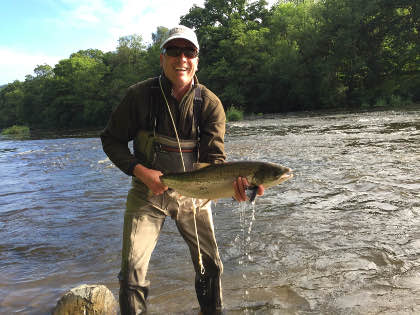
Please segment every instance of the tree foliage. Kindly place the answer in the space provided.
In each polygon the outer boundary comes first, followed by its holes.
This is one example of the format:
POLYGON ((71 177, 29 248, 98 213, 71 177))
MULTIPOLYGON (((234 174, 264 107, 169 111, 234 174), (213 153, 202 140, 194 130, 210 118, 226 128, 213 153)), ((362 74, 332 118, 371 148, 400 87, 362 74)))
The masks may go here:
MULTIPOLYGON (((390 102, 403 99, 418 102, 420 98, 420 58, 419 54, 420 4, 414 0, 377 0, 373 1, 353 0, 282 0, 269 9, 265 0, 252 1, 240 0, 206 0, 203 7, 194 6, 181 18, 180 23, 195 28, 200 45, 199 79, 219 96, 226 107, 237 107, 249 112, 278 112, 332 108, 343 108, 373 105, 380 100, 390 102)), ((104 125, 113 107, 117 105, 131 84, 160 73, 159 57, 161 44, 167 31, 166 27, 158 27, 152 38, 152 44, 145 44, 141 36, 135 34, 121 37, 114 52, 103 52, 97 49, 82 50, 72 54, 54 66, 38 65, 34 70, 34 76, 28 75, 23 82, 15 81, 0 88, 0 129, 21 123, 37 128, 78 128, 104 125)))

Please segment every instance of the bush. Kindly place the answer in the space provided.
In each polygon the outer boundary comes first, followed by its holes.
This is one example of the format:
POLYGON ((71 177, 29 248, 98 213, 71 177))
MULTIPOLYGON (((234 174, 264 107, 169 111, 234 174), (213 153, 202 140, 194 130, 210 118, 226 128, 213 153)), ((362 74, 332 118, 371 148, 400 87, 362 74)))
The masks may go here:
POLYGON ((1 134, 3 135, 22 136, 29 136, 30 132, 30 130, 28 126, 24 126, 14 125, 13 126, 2 130, 1 134))
POLYGON ((404 106, 408 105, 412 103, 411 99, 406 97, 405 98, 398 95, 391 95, 389 101, 389 105, 396 107, 404 106))
POLYGON ((226 113, 226 120, 229 121, 237 121, 242 120, 244 115, 244 111, 241 109, 234 107, 236 106, 233 106, 229 107, 226 113))
POLYGON ((383 107, 387 105, 387 100, 385 98, 381 97, 377 99, 374 106, 377 107, 383 107))
POLYGON ((393 94, 386 98, 384 97, 377 98, 374 107, 398 107, 405 106, 411 104, 412 104, 412 100, 408 97, 403 97, 399 95, 395 95, 393 94))

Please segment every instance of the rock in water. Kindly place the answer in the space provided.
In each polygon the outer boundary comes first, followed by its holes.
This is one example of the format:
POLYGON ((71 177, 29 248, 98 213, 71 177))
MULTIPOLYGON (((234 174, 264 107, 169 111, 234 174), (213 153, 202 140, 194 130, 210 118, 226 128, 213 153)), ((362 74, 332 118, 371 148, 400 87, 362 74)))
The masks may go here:
POLYGON ((54 315, 113 315, 117 314, 118 305, 114 296, 110 290, 105 285, 88 285, 84 284, 72 289, 63 295, 61 299, 58 302, 52 313, 54 315))

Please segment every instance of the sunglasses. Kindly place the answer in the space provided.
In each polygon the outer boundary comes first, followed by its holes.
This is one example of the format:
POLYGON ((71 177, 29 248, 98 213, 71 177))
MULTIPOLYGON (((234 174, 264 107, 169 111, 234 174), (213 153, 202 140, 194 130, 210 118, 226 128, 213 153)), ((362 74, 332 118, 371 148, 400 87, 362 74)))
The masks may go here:
POLYGON ((189 47, 181 47, 171 46, 163 49, 163 54, 165 54, 172 57, 178 57, 182 55, 180 54, 184 54, 184 56, 190 59, 194 58, 198 56, 198 52, 196 49, 189 47))

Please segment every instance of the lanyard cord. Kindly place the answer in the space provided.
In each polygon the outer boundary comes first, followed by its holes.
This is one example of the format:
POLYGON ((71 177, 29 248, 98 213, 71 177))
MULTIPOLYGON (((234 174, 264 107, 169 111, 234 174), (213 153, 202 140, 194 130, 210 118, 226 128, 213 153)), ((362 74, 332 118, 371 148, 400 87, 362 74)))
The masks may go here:
POLYGON ((200 208, 198 207, 196 207, 196 199, 194 198, 191 200, 193 201, 194 213, 194 223, 196 239, 198 252, 198 262, 200 267, 200 271, 203 276, 205 272, 205 270, 202 259, 202 255, 201 255, 199 239, 197 230, 196 215, 196 210, 200 208))
MULTIPOLYGON (((161 81, 161 77, 159 75, 159 82, 160 88, 166 104, 172 123, 176 137, 179 149, 181 159, 184 171, 185 173, 186 171, 181 146, 176 127, 170 108, 165 94, 163 90, 161 81)), ((205 269, 202 261, 202 257, 200 249, 199 239, 198 234, 196 220, 196 210, 200 208, 196 206, 196 199, 194 198, 191 200, 193 201, 193 205, 194 223, 196 239, 198 252, 198 262, 200 267, 200 271, 202 275, 205 273, 205 269)))
POLYGON ((184 172, 186 172, 182 151, 179 138, 178 135, 177 130, 172 114, 166 97, 162 87, 161 81, 161 77, 159 75, 159 82, 160 88, 166 104, 167 106, 168 112, 169 112, 172 123, 176 137, 180 154, 182 164, 184 172))

